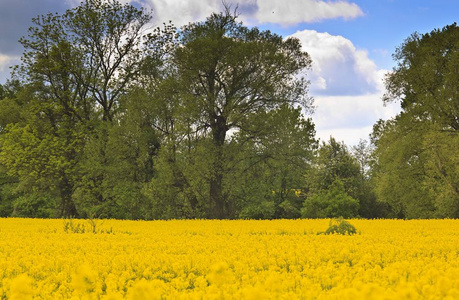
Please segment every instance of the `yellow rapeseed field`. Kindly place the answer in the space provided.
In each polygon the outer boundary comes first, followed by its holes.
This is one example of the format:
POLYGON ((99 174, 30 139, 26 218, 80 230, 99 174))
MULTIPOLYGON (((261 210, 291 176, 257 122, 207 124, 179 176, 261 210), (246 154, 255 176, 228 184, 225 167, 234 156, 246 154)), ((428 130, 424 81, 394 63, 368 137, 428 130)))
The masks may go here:
POLYGON ((352 236, 334 235, 316 235, 328 227, 329 220, 224 221, 208 220, 160 221, 76 220, 0 219, 0 299, 249 299, 459 299, 459 220, 350 220, 360 233, 352 236))

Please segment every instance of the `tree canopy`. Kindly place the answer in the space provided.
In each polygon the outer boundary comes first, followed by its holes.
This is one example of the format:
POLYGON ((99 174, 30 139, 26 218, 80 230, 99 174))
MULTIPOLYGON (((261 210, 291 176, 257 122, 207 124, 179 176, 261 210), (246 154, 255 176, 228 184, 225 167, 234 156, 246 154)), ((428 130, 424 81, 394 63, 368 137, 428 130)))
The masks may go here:
MULTIPOLYGON (((312 102, 307 95, 307 82, 304 76, 311 63, 309 56, 301 50, 301 45, 297 39, 290 38, 285 40, 281 37, 268 31, 261 31, 256 28, 249 29, 236 21, 237 16, 228 9, 221 14, 212 14, 205 22, 194 23, 184 27, 179 34, 179 45, 174 54, 173 63, 177 71, 177 84, 180 88, 179 94, 184 100, 182 104, 191 121, 188 125, 201 140, 208 140, 204 150, 209 161, 206 172, 207 173, 209 216, 216 218, 227 217, 229 213, 225 207, 232 201, 225 195, 224 181, 229 169, 228 163, 231 159, 227 154, 230 131, 250 131, 252 139, 256 139, 265 128, 260 123, 250 121, 260 115, 278 109, 283 105, 292 107, 297 103, 308 109, 312 102)), ((233 145, 232 151, 237 151, 238 146, 233 145)))
MULTIPOLYGON (((29 37, 20 40, 24 48, 21 65, 15 68, 14 76, 23 84, 23 90, 15 95, 20 117, 13 121, 8 120, 2 136, 2 146, 0 154, 0 162, 6 166, 9 175, 18 179, 20 183, 16 191, 23 194, 44 195, 51 201, 47 205, 51 207, 60 206, 58 216, 78 215, 74 195, 79 186, 88 183, 83 179, 88 178, 88 172, 84 169, 83 156, 89 140, 98 139, 97 131, 104 127, 103 122, 112 122, 119 109, 121 98, 139 75, 144 56, 149 53, 148 46, 153 43, 154 38, 152 34, 144 38, 143 29, 150 19, 149 14, 130 5, 123 5, 116 1, 87 0, 75 8, 68 10, 62 15, 49 13, 33 19, 35 25, 29 29, 29 37)), ((13 105, 12 101, 3 99, 3 103, 13 105)))
POLYGON ((376 155, 378 159, 377 191, 379 198, 389 203, 407 217, 459 217, 459 185, 457 151, 459 144, 458 134, 459 126, 459 27, 455 24, 424 34, 414 33, 398 48, 394 55, 397 65, 386 78, 387 93, 384 101, 401 101, 402 111, 395 119, 379 124, 375 127, 376 155))
MULTIPOLYGON (((293 215, 298 216, 302 201, 286 202, 285 194, 301 185, 301 173, 309 164, 315 144, 313 123, 302 114, 312 108, 312 98, 308 96, 308 82, 305 76, 312 62, 296 38, 285 39, 271 32, 247 27, 237 21, 237 12, 227 7, 224 12, 211 14, 205 21, 188 24, 179 30, 170 24, 161 29, 150 29, 146 27, 151 17, 146 11, 114 1, 88 0, 62 14, 50 14, 36 17, 27 37, 20 40, 25 49, 21 64, 15 68, 14 77, 21 81, 21 90, 6 98, 6 89, 2 87, 2 107, 15 107, 19 113, 14 117, 2 115, 2 126, 0 162, 13 182, 11 186, 21 203, 39 202, 49 216, 92 216, 126 218, 168 218, 197 217, 228 218, 239 217, 246 208, 260 202, 253 193, 269 194, 279 190, 280 200, 267 199, 273 207, 270 217, 293 215), (259 171, 267 183, 248 193, 245 174, 259 171)), ((12 204, 15 215, 28 215, 31 209, 22 209, 18 199, 12 204)))
POLYGON ((350 217, 378 218, 383 217, 419 218, 459 217, 459 157, 456 153, 459 145, 459 28, 454 24, 423 34, 413 33, 395 52, 396 67, 385 78, 386 90, 384 102, 401 101, 402 112, 393 119, 375 123, 369 142, 363 140, 351 148, 333 138, 321 142, 316 138, 315 125, 308 115, 313 112, 313 100, 309 93, 308 73, 313 65, 310 56, 304 52, 298 39, 282 37, 269 31, 247 26, 238 21, 238 13, 229 6, 199 22, 191 23, 178 29, 171 23, 159 28, 150 28, 151 12, 114 0, 87 0, 61 14, 49 14, 35 17, 28 36, 19 40, 24 48, 22 63, 13 69, 12 77, 0 89, 0 216, 47 217, 89 217, 131 219, 211 218, 244 218, 248 219, 350 217))

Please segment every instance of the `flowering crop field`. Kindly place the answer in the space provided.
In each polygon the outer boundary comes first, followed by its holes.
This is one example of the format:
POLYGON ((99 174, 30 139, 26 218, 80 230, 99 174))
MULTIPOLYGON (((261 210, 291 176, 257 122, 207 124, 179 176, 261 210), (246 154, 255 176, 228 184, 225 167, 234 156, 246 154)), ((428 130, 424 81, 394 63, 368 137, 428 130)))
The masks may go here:
POLYGON ((349 236, 316 234, 327 229, 329 220, 222 221, 212 220, 158 221, 80 220, 0 219, 0 299, 7 299, 255 299, 459 299, 459 220, 350 220, 360 234, 349 236))

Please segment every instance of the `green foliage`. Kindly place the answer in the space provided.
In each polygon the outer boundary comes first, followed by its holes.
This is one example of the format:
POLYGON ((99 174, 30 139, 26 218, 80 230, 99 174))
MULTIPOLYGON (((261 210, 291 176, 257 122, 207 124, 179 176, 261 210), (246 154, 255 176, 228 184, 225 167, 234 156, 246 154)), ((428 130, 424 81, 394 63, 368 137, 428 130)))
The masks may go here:
POLYGON ((342 218, 338 218, 336 219, 331 219, 329 225, 329 226, 325 232, 320 232, 317 234, 323 234, 327 235, 331 234, 350 235, 358 234, 356 229, 351 223, 347 221, 342 218))
POLYGON ((231 193, 236 199, 238 209, 246 215, 249 208, 254 211, 253 206, 263 206, 265 218, 298 218, 304 197, 297 193, 304 189, 304 173, 310 166, 316 143, 314 136, 314 126, 310 120, 303 117, 299 108, 295 109, 287 106, 283 106, 265 113, 261 112, 250 116, 251 127, 245 129, 238 132, 231 141, 231 145, 238 149, 233 158, 232 164, 235 171, 229 186, 231 193), (258 137, 253 136, 253 131, 258 131, 258 137), (271 207, 275 208, 273 213, 271 207))
MULTIPOLYGON (((239 131, 257 142, 265 141, 266 125, 258 115, 274 119, 281 109, 291 109, 298 103, 308 110, 312 101, 307 95, 308 82, 303 78, 304 73, 310 66, 311 62, 307 53, 303 52, 297 39, 286 39, 267 31, 261 31, 257 28, 249 28, 236 21, 237 17, 227 9, 224 13, 213 14, 204 21, 190 24, 182 28, 179 35, 180 46, 176 48, 172 60, 177 80, 177 86, 173 93, 178 93, 183 108, 181 117, 175 116, 184 127, 175 129, 181 130, 184 137, 181 145, 173 144, 173 152, 182 147, 188 151, 189 165, 194 165, 193 177, 186 179, 189 184, 198 173, 205 180, 204 184, 208 189, 205 200, 208 211, 207 216, 213 218, 225 218, 237 216, 236 200, 229 197, 235 194, 227 190, 229 186, 234 187, 235 163, 232 159, 243 160, 239 155, 243 149, 241 144, 229 144, 229 132, 239 131), (205 163, 198 162, 197 157, 205 154, 205 163)), ((198 189, 193 191, 197 197, 205 194, 198 189)), ((277 139, 272 139, 273 150, 277 139)), ((284 141, 279 141, 285 147, 284 141)))
MULTIPOLYGON (((319 146, 315 138, 314 123, 302 114, 310 111, 312 103, 305 74, 311 66, 310 56, 302 51, 299 40, 244 26, 230 10, 211 15, 204 21, 189 24, 178 30, 171 24, 143 36, 144 27, 152 16, 141 9, 117 1, 87 0, 62 14, 49 14, 35 18, 28 37, 20 40, 25 49, 21 65, 14 69, 14 79, 0 86, 0 216, 54 217, 61 216, 144 219, 197 218, 246 218, 250 219, 344 217, 404 217, 408 218, 459 217, 459 162, 457 158, 459 121, 457 103, 459 54, 458 49, 459 29, 456 24, 423 35, 413 34, 397 50, 394 56, 398 64, 386 78, 386 101, 401 100, 403 112, 395 118, 375 125, 371 144, 361 143, 351 149, 331 138, 319 146)), ((82 226, 68 223, 68 231, 83 231, 82 226)))
POLYGON ((322 143, 317 151, 310 169, 306 171, 307 188, 306 199, 303 205, 302 216, 313 217, 337 217, 344 214, 348 217, 353 217, 358 215, 362 217, 384 217, 383 212, 373 192, 372 174, 370 174, 372 149, 363 141, 352 149, 352 153, 344 143, 340 143, 331 137, 329 141, 322 143))
POLYGON ((413 218, 430 218, 435 217, 435 209, 434 200, 432 196, 424 182, 426 175, 425 164, 428 159, 423 150, 422 137, 425 132, 425 124, 419 122, 414 122, 403 115, 396 120, 385 123, 384 133, 378 140, 375 154, 378 158, 378 171, 375 175, 375 190, 378 197, 381 201, 389 204, 396 215, 400 217, 413 218))
POLYGON ((309 183, 309 188, 314 192, 318 192, 322 190, 328 190, 333 183, 338 180, 342 183, 343 187, 347 193, 357 199, 361 183, 361 179, 363 175, 360 171, 361 166, 360 166, 358 161, 354 158, 344 143, 337 142, 332 136, 330 140, 322 143, 314 160, 313 169, 306 175, 309 183))
POLYGON ((347 194, 341 181, 337 180, 327 190, 323 190, 307 198, 304 202, 301 211, 301 216, 304 218, 335 218, 340 217, 349 218, 356 217, 358 214, 359 205, 358 201, 347 194))
POLYGON ((398 48, 394 56, 398 64, 386 78, 387 93, 384 101, 400 101, 403 111, 394 119, 384 123, 380 121, 374 128, 373 140, 376 146, 375 187, 378 196, 381 200, 390 204, 396 214, 409 218, 459 217, 459 194, 458 165, 455 159, 459 141, 457 135, 459 128, 459 110, 457 104, 459 53, 457 43, 459 36, 459 28, 456 23, 423 35, 413 34, 398 48))
POLYGON ((20 94, 22 87, 20 83, 16 80, 8 80, 5 85, 0 85, 0 124, 0 134, 4 133, 8 124, 18 123, 16 122, 24 121, 24 115, 22 111, 22 107, 23 103, 18 97, 20 94))
POLYGON ((16 182, 12 177, 8 176, 6 168, 0 164, 0 217, 7 217, 11 215, 13 211, 13 203, 15 198, 14 193, 14 189, 16 182))
POLYGON ((423 144, 426 150, 426 156, 430 158, 425 165, 426 176, 424 183, 429 193, 434 199, 435 206, 437 210, 436 215, 442 217, 456 218, 459 217, 459 156, 456 155, 459 144, 459 135, 450 132, 434 131, 430 131, 426 136, 423 144))
POLYGON ((127 125, 123 117, 128 109, 132 120, 139 111, 128 105, 123 106, 127 89, 138 77, 145 61, 159 39, 158 32, 142 37, 141 32, 151 17, 144 10, 116 1, 88 0, 62 14, 47 14, 33 19, 34 26, 30 28, 28 37, 20 40, 25 49, 21 65, 15 68, 15 76, 25 84, 20 89, 11 81, 6 92, 7 98, 1 100, 0 121, 0 163, 7 167, 9 175, 19 180, 18 191, 25 194, 36 191, 40 194, 51 193, 61 198, 56 204, 61 216, 87 215, 89 211, 103 210, 108 215, 134 218, 146 216, 137 204, 145 199, 140 196, 143 183, 151 179, 152 166, 144 168, 139 165, 152 158, 145 158, 144 148, 151 147, 151 138, 142 139, 152 131, 144 130, 149 124, 138 126, 127 125), (111 121, 126 130, 117 134, 117 139, 98 139, 100 133, 110 127, 111 121), (122 158, 120 164, 139 167, 138 174, 132 174, 127 166, 114 167, 111 163, 116 160, 108 154, 116 155, 116 159, 122 158), (132 145, 133 141, 142 143, 141 149, 125 147, 116 153, 104 153, 106 149, 117 149, 121 145, 132 145), (86 200, 94 195, 106 208, 88 207, 96 203, 86 200), (96 170, 87 167, 97 159, 102 162, 96 170), (132 150, 131 160, 123 162, 124 154, 132 150), (120 178, 109 178, 121 169, 120 178), (148 169, 147 178, 141 173, 148 169), (90 185, 90 194, 84 189, 90 185), (111 173, 106 176, 109 164, 111 173), (131 138, 132 133, 138 134, 131 138), (76 200, 79 206, 77 212, 76 200))
POLYGON ((103 217, 138 219, 151 219, 152 217, 147 197, 142 192, 143 188, 151 179, 153 175, 153 157, 158 147, 158 141, 154 132, 145 125, 137 124, 131 118, 135 117, 134 113, 122 117, 119 124, 108 123, 99 125, 96 132, 91 135, 91 139, 86 143, 80 166, 82 176, 76 186, 73 197, 81 216, 88 216, 94 214, 103 217))
POLYGON ((12 217, 17 217, 40 218, 48 218, 57 216, 56 205, 56 199, 51 195, 40 195, 32 193, 30 194, 26 194, 19 197, 14 200, 14 204, 13 211, 11 214, 12 217))
POLYGON ((312 100, 307 94, 308 82, 304 77, 311 64, 310 56, 302 50, 298 39, 285 39, 270 32, 244 26, 228 8, 220 14, 213 14, 204 21, 190 24, 177 31, 171 24, 142 37, 143 26, 149 22, 151 16, 143 10, 115 1, 87 0, 62 14, 50 14, 36 17, 27 37, 20 40, 25 49, 21 65, 16 67, 14 74, 24 86, 12 82, 2 87, 0 121, 0 163, 7 168, 7 176, 17 181, 14 188, 1 188, 8 194, 1 199, 6 214, 17 203, 15 214, 30 215, 37 206, 49 208, 61 216, 133 218, 232 218, 236 217, 259 218, 299 217, 303 199, 295 191, 305 190, 303 175, 310 164, 316 143, 312 121, 303 117, 302 111, 311 109, 312 100))
POLYGON ((274 202, 270 201, 265 201, 261 200, 263 201, 250 201, 250 204, 249 204, 243 208, 241 212, 239 214, 239 218, 246 219, 272 219, 275 213, 275 206, 274 202))
POLYGON ((62 193, 62 200, 60 204, 62 214, 71 213, 75 213, 73 206, 69 200, 72 183, 78 175, 78 169, 76 168, 78 155, 81 150, 81 145, 82 135, 81 131, 71 130, 61 127, 56 128, 49 132, 45 129, 47 125, 40 122, 38 119, 36 123, 24 125, 20 124, 8 125, 5 132, 1 137, 1 142, 0 163, 5 165, 8 169, 8 175, 19 178, 18 191, 25 193, 30 193, 34 191, 38 191, 45 194, 49 191, 56 194, 62 193))

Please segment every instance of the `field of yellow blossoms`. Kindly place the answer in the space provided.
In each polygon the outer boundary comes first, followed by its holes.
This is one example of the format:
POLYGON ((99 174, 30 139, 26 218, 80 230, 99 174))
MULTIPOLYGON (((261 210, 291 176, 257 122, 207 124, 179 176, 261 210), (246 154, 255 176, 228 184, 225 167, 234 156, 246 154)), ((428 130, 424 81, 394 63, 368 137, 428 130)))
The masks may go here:
POLYGON ((352 236, 316 234, 327 229, 330 220, 222 221, 208 220, 164 221, 74 220, 0 219, 0 299, 239 299, 459 299, 459 220, 350 220, 360 233, 352 236))

